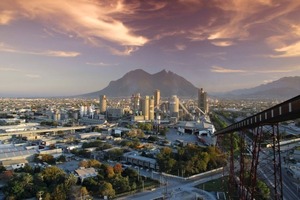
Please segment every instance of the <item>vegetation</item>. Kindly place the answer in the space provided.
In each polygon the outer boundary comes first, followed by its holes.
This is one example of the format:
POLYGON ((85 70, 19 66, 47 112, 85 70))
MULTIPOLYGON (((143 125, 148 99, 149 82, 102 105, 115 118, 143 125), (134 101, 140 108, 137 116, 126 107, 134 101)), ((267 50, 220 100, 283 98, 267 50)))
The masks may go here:
POLYGON ((228 192, 228 184, 229 180, 228 176, 218 179, 212 180, 204 183, 197 186, 200 189, 202 189, 206 191, 213 192, 228 192))
POLYGON ((40 123, 41 125, 48 126, 58 126, 59 125, 58 122, 54 121, 44 121, 40 123))
POLYGON ((129 147, 135 149, 139 149, 139 148, 141 145, 141 143, 139 139, 137 138, 135 138, 131 140, 122 140, 120 143, 121 146, 125 147, 129 147))
POLYGON ((68 175, 62 170, 56 167, 47 167, 42 171, 36 174, 32 168, 30 173, 22 172, 13 174, 13 176, 8 180, 7 185, 2 189, 7 199, 23 199, 36 197, 39 194, 43 194, 42 197, 44 199, 59 199, 63 200, 68 198, 67 197, 71 195, 71 188, 76 185, 77 179, 74 175, 68 175))
POLYGON ((152 131, 153 129, 153 125, 150 123, 138 123, 137 125, 139 129, 146 131, 152 131))
POLYGON ((96 147, 98 151, 99 150, 103 150, 107 149, 112 148, 112 145, 107 143, 100 140, 95 140, 97 141, 88 142, 84 142, 82 145, 83 150, 85 148, 89 148, 96 147))
POLYGON ((91 152, 88 151, 83 149, 74 149, 70 151, 72 152, 71 153, 77 156, 80 156, 86 158, 90 158, 91 156, 91 152))
POLYGON ((160 171, 177 175, 188 176, 200 173, 220 167, 224 166, 226 163, 226 157, 218 148, 214 147, 202 148, 195 145, 190 144, 186 146, 178 148, 176 153, 172 151, 172 149, 168 147, 162 148, 160 152, 157 156, 157 160, 160 170, 160 171))
POLYGON ((42 199, 55 200, 78 199, 89 196, 90 194, 96 197, 102 198, 105 196, 112 198, 120 194, 142 189, 142 185, 152 185, 158 183, 148 178, 147 180, 139 175, 135 170, 127 168, 128 169, 123 170, 122 165, 118 163, 113 167, 105 164, 101 164, 98 160, 87 160, 79 162, 79 166, 84 167, 94 167, 98 172, 98 176, 84 179, 83 183, 80 185, 77 178, 72 174, 68 175, 61 169, 57 167, 49 167, 42 169, 38 168, 38 170, 27 165, 22 169, 17 172, 4 175, 4 171, 1 177, 7 179, 7 185, 2 189, 7 199, 24 199, 38 197, 42 197, 42 199))
POLYGON ((131 129, 127 134, 126 132, 126 136, 130 138, 144 138, 145 136, 144 132, 140 129, 131 129))
POLYGON ((211 120, 216 129, 216 130, 220 130, 226 127, 228 125, 223 121, 221 120, 217 114, 211 114, 210 117, 211 120))

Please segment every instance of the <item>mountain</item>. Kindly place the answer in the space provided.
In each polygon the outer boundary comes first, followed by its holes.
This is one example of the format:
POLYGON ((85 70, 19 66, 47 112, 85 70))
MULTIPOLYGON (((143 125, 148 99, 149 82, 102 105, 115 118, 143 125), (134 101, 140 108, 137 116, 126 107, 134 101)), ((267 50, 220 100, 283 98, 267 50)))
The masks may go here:
POLYGON ((245 98, 251 98, 272 99, 288 99, 296 96, 300 94, 300 76, 295 76, 297 77, 284 77, 278 80, 252 88, 235 90, 230 92, 225 95, 226 97, 245 98))
POLYGON ((132 94, 139 93, 143 96, 148 95, 152 95, 156 89, 159 89, 162 97, 168 97, 174 95, 185 97, 196 97, 198 88, 184 78, 170 71, 163 70, 159 72, 154 74, 150 74, 141 69, 137 69, 129 72, 119 79, 114 81, 111 81, 108 86, 103 89, 99 91, 79 96, 83 97, 87 97, 96 98, 101 94, 110 97, 120 97, 131 96, 132 94))

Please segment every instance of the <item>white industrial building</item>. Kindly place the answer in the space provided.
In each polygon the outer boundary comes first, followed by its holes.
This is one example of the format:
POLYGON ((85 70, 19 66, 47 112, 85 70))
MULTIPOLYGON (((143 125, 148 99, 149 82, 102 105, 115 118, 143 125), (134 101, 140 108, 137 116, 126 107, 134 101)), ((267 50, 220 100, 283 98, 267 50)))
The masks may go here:
POLYGON ((90 132, 88 133, 80 133, 79 135, 79 139, 83 139, 94 138, 96 139, 97 137, 101 137, 102 134, 98 132, 90 132))

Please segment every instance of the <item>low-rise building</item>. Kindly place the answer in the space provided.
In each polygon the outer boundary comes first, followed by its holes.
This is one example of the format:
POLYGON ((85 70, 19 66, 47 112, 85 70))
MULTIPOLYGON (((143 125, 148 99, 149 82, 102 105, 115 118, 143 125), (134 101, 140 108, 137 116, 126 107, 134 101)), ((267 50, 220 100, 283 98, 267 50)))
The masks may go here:
POLYGON ((29 162, 25 159, 18 159, 14 160, 6 160, 2 161, 2 167, 3 165, 6 169, 7 170, 13 170, 21 168, 22 168, 29 162))
POLYGON ((18 147, 20 148, 11 147, 13 148, 1 149, 0 152, 0 161, 9 160, 14 160, 23 159, 32 160, 35 154, 38 154, 38 151, 35 149, 27 149, 23 147, 18 147))
POLYGON ((96 170, 94 169, 96 168, 92 168, 93 167, 89 168, 82 168, 75 170, 75 176, 77 176, 81 181, 82 182, 83 182, 85 178, 94 177, 96 177, 98 174, 96 170))
POLYGON ((127 164, 128 163, 151 169, 158 170, 159 168, 159 167, 156 160, 155 159, 142 156, 141 156, 136 152, 128 152, 123 154, 123 162, 124 160, 127 164))
POLYGON ((79 139, 81 139, 94 138, 101 137, 102 134, 98 132, 90 132, 88 133, 80 133, 79 135, 79 139))
POLYGON ((41 154, 47 154, 51 155, 55 158, 56 158, 62 155, 63 152, 61 148, 57 148, 55 149, 42 150, 38 152, 41 154))

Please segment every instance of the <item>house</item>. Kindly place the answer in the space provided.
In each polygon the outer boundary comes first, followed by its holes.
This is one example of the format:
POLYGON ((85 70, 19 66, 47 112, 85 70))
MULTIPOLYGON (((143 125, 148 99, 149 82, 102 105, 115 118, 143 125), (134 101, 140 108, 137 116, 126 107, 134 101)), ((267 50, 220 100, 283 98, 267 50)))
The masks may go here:
POLYGON ((2 161, 2 167, 3 165, 6 169, 7 170, 13 170, 17 169, 22 168, 28 163, 28 161, 24 159, 18 159, 16 160, 6 160, 2 161))
POLYGON ((96 177, 98 174, 96 170, 94 170, 96 169, 92 167, 90 168, 82 168, 75 170, 75 176, 76 176, 81 180, 81 184, 83 182, 85 178, 94 177, 96 177))
POLYGON ((139 166, 148 168, 149 169, 158 170, 159 168, 159 167, 155 159, 142 156, 138 155, 138 153, 136 152, 128 152, 123 154, 123 161, 127 163, 132 164, 139 166))

